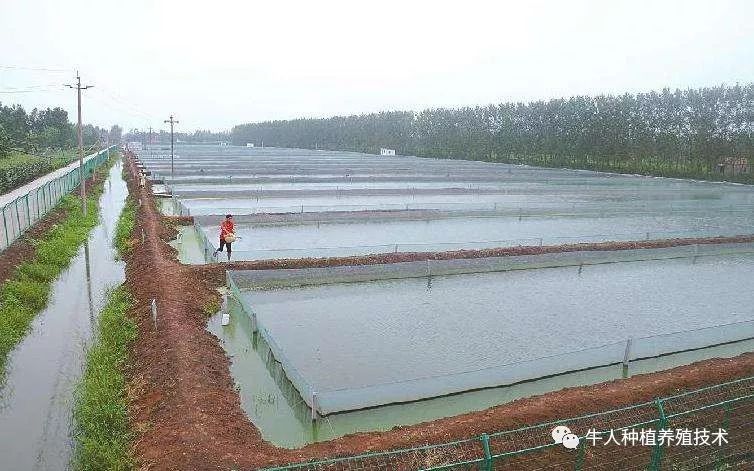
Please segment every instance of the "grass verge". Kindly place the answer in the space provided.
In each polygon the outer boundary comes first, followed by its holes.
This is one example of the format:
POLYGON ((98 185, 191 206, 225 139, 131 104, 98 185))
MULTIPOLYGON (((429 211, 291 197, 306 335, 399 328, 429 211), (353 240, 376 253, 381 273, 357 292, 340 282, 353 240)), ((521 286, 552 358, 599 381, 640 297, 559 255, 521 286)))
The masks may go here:
POLYGON ((136 205, 131 197, 129 195, 116 227, 116 232, 114 238, 114 244, 120 257, 122 258, 129 254, 134 244, 134 241, 132 235, 135 224, 136 205))
POLYGON ((135 301, 123 285, 110 292, 107 304, 100 314, 96 336, 87 354, 85 371, 77 388, 73 415, 75 423, 74 435, 76 446, 71 469, 82 471, 118 470, 131 470, 134 464, 130 449, 132 435, 129 425, 125 369, 128 359, 129 344, 137 337, 137 326, 126 314, 135 301))
MULTIPOLYGON (((87 202, 87 215, 84 216, 79 200, 71 195, 65 196, 59 204, 67 216, 39 240, 31 240, 27 242, 35 245, 35 255, 32 260, 21 263, 14 271, 10 278, 0 286, 0 382, 4 376, 8 355, 16 345, 27 333, 36 314, 46 307, 53 282, 68 265, 98 221, 99 210, 98 199, 102 189, 102 182, 94 186, 87 202)), ((107 172, 109 165, 104 165, 97 172, 107 172)))

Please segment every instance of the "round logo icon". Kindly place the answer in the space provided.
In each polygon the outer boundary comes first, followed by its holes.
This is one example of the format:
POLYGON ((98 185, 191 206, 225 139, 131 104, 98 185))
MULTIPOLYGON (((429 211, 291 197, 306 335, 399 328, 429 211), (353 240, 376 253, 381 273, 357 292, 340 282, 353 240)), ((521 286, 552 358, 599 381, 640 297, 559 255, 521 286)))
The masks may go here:
POLYGON ((554 442, 559 444, 563 442, 564 435, 571 434, 571 430, 568 427, 563 425, 559 425, 554 428, 551 433, 552 439, 553 437, 554 442))

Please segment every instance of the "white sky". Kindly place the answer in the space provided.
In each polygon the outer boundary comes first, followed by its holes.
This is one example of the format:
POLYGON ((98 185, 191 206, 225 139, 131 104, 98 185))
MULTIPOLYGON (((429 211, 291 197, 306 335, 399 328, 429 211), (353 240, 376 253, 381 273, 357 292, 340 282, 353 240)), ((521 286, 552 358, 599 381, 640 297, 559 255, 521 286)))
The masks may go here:
POLYGON ((96 86, 84 92, 84 121, 101 125, 120 124, 126 128, 167 128, 162 122, 172 112, 180 121, 179 130, 228 129, 235 124, 265 120, 444 106, 450 107, 587 94, 632 92, 750 82, 754 80, 754 1, 586 1, 398 1, 164 0, 0 0, 0 102, 34 106, 63 106, 75 118, 75 95, 59 85, 72 80, 74 68, 80 69, 84 83, 96 86), (8 67, 62 68, 65 72, 17 70, 8 67))

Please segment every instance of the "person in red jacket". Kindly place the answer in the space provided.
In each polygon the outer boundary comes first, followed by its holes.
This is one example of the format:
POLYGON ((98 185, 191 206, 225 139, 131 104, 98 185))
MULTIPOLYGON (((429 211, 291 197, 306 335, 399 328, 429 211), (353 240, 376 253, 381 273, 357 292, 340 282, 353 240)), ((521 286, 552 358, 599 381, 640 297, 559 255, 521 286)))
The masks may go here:
POLYGON ((232 214, 228 214, 225 219, 220 226, 220 245, 218 249, 213 253, 213 257, 217 256, 218 252, 222 252, 224 247, 227 246, 227 258, 229 262, 231 258, 231 245, 235 238, 233 218, 232 214))

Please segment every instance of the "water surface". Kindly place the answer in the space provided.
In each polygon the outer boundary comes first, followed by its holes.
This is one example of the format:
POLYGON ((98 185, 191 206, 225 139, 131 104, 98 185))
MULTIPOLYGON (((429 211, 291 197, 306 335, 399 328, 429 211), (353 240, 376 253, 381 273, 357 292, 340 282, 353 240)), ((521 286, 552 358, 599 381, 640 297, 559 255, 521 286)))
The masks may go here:
POLYGON ((67 469, 73 448, 72 431, 72 410, 75 387, 82 373, 86 353, 99 312, 106 302, 106 291, 124 281, 124 264, 115 260, 116 254, 111 242, 120 213, 124 207, 127 188, 121 176, 121 163, 112 168, 99 201, 100 221, 68 267, 53 284, 49 304, 33 321, 30 332, 13 351, 9 358, 6 382, 0 391, 0 454, 3 470, 56 470, 67 469))

